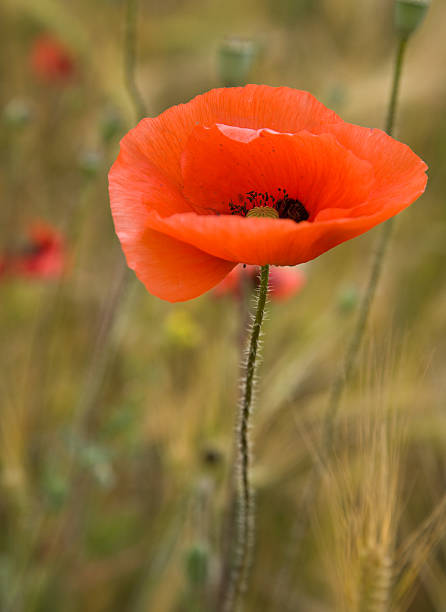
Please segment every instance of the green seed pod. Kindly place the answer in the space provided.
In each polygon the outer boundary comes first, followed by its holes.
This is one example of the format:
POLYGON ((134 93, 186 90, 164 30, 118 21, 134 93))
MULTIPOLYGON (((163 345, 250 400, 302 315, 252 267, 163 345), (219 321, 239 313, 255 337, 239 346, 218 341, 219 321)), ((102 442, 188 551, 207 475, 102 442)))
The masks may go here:
POLYGON ((185 558, 186 572, 189 583, 192 587, 201 587, 206 584, 208 573, 209 557, 209 553, 206 547, 201 544, 194 544, 186 553, 185 558))
POLYGON ((418 27, 422 22, 426 14, 432 0, 395 0, 395 25, 399 35, 404 38, 408 38, 418 27))
POLYGON ((104 143, 107 144, 114 140, 124 129, 123 125, 123 121, 121 115, 115 110, 110 108, 106 109, 101 118, 100 123, 100 130, 102 138, 104 143))
POLYGON ((207 466, 213 467, 219 465, 223 462, 224 457, 222 452, 217 446, 211 445, 207 445, 202 451, 202 455, 201 455, 203 463, 207 466))
POLYGON ((95 151, 85 151, 80 154, 78 160, 78 164, 80 169, 84 174, 88 178, 92 178, 96 176, 100 168, 102 161, 102 157, 100 153, 95 151))
POLYGON ((56 510, 60 509, 68 498, 69 490, 69 486, 65 477, 51 470, 45 476, 42 489, 47 498, 47 500, 52 509, 56 510))
POLYGON ((257 52, 256 46, 253 41, 236 38, 231 38, 224 40, 219 49, 218 56, 218 66, 220 79, 224 87, 241 86, 246 84, 257 52))
POLYGON ((26 101, 21 99, 11 99, 6 105, 3 110, 3 120, 6 125, 10 127, 19 129, 25 127, 32 119, 32 112, 30 107, 26 101))
POLYGON ((338 295, 338 308, 341 314, 346 315, 350 314, 356 307, 358 303, 359 298, 358 289, 354 286, 347 286, 342 289, 338 295))

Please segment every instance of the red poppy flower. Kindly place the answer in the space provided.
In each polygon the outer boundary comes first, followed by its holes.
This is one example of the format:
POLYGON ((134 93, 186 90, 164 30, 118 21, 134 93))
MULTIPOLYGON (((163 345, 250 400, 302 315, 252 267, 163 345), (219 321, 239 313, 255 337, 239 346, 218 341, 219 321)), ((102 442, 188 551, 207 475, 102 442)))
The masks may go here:
POLYGON ((119 155, 109 174, 111 207, 116 229, 129 264, 151 293, 169 301, 187 300, 202 294, 220 282, 237 263, 294 265, 310 260, 339 244, 363 233, 404 209, 424 192, 427 166, 406 146, 379 130, 365 128, 346 123, 306 92, 285 88, 249 85, 242 88, 215 89, 186 103, 169 109, 158 117, 144 119, 123 138, 119 155), (252 217, 256 214, 268 214, 262 218, 252 217))
POLYGON ((40 79, 47 82, 52 82, 61 84, 65 84, 72 80, 75 73, 75 63, 69 50, 58 40, 49 35, 42 35, 35 39, 31 51, 30 60, 33 73, 40 79))
MULTIPOLYGON (((274 300, 283 300, 291 297, 301 290, 307 280, 302 270, 295 267, 277 267, 273 266, 270 270, 269 279, 269 295, 274 300)), ((253 289, 257 286, 259 277, 259 270, 258 266, 248 265, 246 267, 238 265, 215 287, 214 294, 218 297, 230 294, 237 298, 241 297, 245 281, 249 288, 253 289)))
POLYGON ((66 266, 66 256, 64 240, 61 234, 51 226, 40 222, 32 225, 28 232, 28 243, 18 251, 0 253, 0 277, 5 276, 45 279, 55 279, 61 276, 66 266))

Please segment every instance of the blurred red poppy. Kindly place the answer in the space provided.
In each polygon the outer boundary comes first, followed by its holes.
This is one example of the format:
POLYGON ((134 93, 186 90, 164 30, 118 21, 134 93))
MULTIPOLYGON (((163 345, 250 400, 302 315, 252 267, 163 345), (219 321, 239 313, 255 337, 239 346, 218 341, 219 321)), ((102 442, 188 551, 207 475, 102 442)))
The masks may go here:
MULTIPOLYGON (((269 281, 269 295, 274 300, 283 300, 291 297, 300 291, 305 284, 306 280, 305 274, 299 268, 293 267, 277 267, 273 266, 270 270, 269 281)), ((241 299, 245 282, 248 289, 253 289, 258 285, 259 273, 259 267, 252 265, 238 265, 214 288, 213 293, 218 297, 226 295, 230 295, 241 299)))
POLYGON ((31 51, 30 59, 31 67, 35 76, 43 81, 61 84, 67 84, 72 80, 75 74, 75 62, 70 52, 62 42, 49 35, 42 35, 34 40, 31 51))
POLYGON ((129 264, 151 293, 169 301, 189 300, 214 287, 239 263, 254 264, 295 265, 312 259, 339 244, 363 233, 404 209, 424 192, 427 165, 405 145, 393 139, 381 130, 365 128, 346 123, 307 92, 284 88, 249 85, 242 88, 215 89, 195 98, 187 104, 170 108, 158 117, 144 119, 122 139, 120 153, 109 174, 111 207, 116 230, 129 264))
POLYGON ((54 228, 41 222, 33 224, 29 229, 27 242, 22 248, 12 251, 6 251, 0 254, 0 277, 21 277, 41 279, 56 279, 62 275, 66 266, 66 250, 63 236, 54 228))

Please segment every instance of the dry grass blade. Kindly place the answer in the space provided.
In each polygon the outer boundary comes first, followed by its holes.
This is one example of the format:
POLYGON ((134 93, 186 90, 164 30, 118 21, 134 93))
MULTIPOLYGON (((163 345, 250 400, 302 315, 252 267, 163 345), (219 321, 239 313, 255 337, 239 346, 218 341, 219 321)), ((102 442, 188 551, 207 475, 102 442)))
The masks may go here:
POLYGON ((446 533, 446 494, 426 519, 402 545, 398 551, 398 562, 396 566, 395 571, 398 577, 395 589, 394 605, 396 609, 408 609, 412 598, 414 597, 416 586, 416 582, 419 576, 433 551, 439 544, 446 533))

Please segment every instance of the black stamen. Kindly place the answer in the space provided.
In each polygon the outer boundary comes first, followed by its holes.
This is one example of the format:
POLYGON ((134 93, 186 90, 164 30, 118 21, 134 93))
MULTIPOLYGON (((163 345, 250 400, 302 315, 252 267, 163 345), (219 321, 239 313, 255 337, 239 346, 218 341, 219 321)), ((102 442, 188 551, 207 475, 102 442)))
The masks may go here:
POLYGON ((285 198, 277 202, 276 205, 277 210, 279 213, 279 218, 287 218, 291 219, 297 223, 309 219, 309 214, 305 207, 299 200, 295 199, 289 198, 284 189, 285 198))
POLYGON ((307 220, 309 218, 309 214, 304 205, 297 199, 290 198, 286 189, 282 188, 277 188, 281 198, 276 201, 276 197, 267 192, 263 193, 252 190, 243 195, 239 194, 238 198, 241 205, 237 205, 230 201, 229 208, 232 214, 247 216, 248 212, 254 207, 269 207, 277 210, 280 219, 290 219, 297 223, 307 220))

